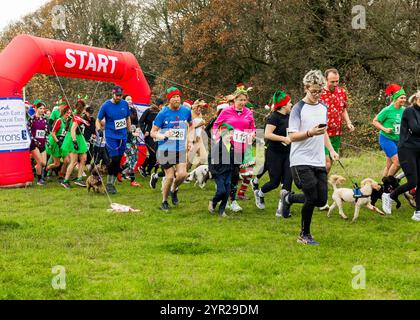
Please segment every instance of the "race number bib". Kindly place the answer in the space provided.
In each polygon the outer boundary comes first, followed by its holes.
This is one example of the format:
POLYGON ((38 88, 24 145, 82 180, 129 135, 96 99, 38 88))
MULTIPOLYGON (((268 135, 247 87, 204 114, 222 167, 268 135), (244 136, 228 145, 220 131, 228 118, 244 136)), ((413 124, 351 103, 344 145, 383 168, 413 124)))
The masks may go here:
POLYGON ((46 134, 45 130, 36 130, 35 137, 37 139, 44 139, 46 134))
POLYGON ((401 124, 397 123, 399 124, 394 124, 394 133, 399 135, 400 134, 400 130, 401 124))
POLYGON ((235 130, 234 129, 234 133, 233 138, 234 142, 239 143, 245 143, 247 140, 247 133, 241 131, 235 130))
POLYGON ((173 134, 170 138, 169 136, 169 140, 173 140, 178 141, 185 140, 185 129, 171 129, 171 130, 173 134))
POLYGON ((115 125, 115 130, 119 130, 124 129, 127 127, 126 119, 124 118, 125 119, 116 120, 114 121, 115 125))

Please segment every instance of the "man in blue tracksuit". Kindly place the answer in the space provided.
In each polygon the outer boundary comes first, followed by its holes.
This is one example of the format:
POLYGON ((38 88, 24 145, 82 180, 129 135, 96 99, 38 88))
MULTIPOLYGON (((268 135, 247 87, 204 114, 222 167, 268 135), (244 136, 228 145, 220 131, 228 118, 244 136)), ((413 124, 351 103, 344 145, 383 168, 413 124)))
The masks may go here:
POLYGON ((116 194, 115 182, 120 169, 120 163, 126 149, 127 135, 127 128, 131 128, 130 112, 128 103, 122 99, 123 90, 120 86, 115 86, 112 91, 112 99, 106 101, 100 108, 96 122, 96 127, 99 135, 105 134, 106 142, 106 146, 110 160, 110 164, 108 167, 108 174, 106 187, 107 193, 116 194), (105 127, 105 133, 103 130, 105 127))

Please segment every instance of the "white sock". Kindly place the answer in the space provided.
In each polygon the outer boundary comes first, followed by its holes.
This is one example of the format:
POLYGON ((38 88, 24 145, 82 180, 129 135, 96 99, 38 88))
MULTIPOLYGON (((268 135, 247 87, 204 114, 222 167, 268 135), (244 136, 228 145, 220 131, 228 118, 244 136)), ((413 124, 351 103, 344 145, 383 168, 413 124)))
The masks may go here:
POLYGON ((261 190, 261 188, 258 193, 259 197, 264 197, 264 194, 261 190))
POLYGON ((259 183, 259 180, 256 176, 253 181, 256 185, 257 184, 259 183))

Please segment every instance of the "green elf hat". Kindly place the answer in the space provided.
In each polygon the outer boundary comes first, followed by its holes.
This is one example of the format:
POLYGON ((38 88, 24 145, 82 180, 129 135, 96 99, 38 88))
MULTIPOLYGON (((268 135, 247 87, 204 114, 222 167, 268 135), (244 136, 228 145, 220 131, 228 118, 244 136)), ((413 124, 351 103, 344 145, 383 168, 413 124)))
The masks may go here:
POLYGON ((175 95, 177 95, 182 96, 182 95, 181 91, 177 88, 173 86, 169 88, 168 88, 166 92, 166 97, 168 101, 175 95))
POLYGON ((291 100, 290 96, 288 95, 284 92, 280 90, 279 90, 275 92, 272 99, 273 109, 276 110, 288 104, 291 100))
POLYGON ((38 99, 34 101, 33 106, 36 108, 38 104, 40 104, 44 106, 45 108, 46 106, 46 104, 40 99, 38 99))
POLYGON ((405 90, 399 85, 397 84, 390 84, 385 90, 385 94, 392 97, 392 101, 396 101, 399 97, 406 94, 405 90))
POLYGON ((221 132, 220 134, 223 138, 225 135, 228 131, 232 131, 235 129, 232 126, 227 123, 223 123, 218 127, 221 132))

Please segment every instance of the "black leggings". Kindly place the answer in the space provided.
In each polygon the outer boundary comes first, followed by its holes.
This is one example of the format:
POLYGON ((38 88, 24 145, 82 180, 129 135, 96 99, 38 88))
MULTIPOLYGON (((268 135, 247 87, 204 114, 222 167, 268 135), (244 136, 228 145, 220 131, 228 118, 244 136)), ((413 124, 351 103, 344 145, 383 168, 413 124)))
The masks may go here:
POLYGON ((142 166, 146 172, 152 173, 151 172, 155 167, 155 173, 158 166, 157 161, 156 152, 158 145, 150 136, 149 136, 145 138, 145 140, 146 146, 148 150, 148 156, 142 166))
POLYGON ((269 173, 270 181, 265 184, 261 189, 264 194, 278 188, 278 187, 282 181, 284 190, 291 191, 292 183, 292 177, 290 167, 289 153, 285 153, 280 151, 274 151, 269 149, 266 153, 266 158, 265 163, 267 167, 269 173))
POLYGON ((266 148, 264 155, 264 164, 262 168, 261 167, 258 173, 257 171, 257 176, 256 174, 257 179, 261 179, 263 176, 268 170, 267 157, 267 150, 266 148))
POLYGON ((108 174, 112 176, 117 176, 121 171, 120 164, 122 157, 123 156, 114 156, 116 157, 111 157, 111 161, 108 167, 108 174))
MULTIPOLYGON (((414 149, 402 148, 398 150, 398 156, 401 167, 408 182, 400 186, 392 192, 390 196, 393 200, 397 200, 399 195, 411 190, 417 186, 420 181, 420 150, 414 149)), ((416 193, 416 211, 420 211, 420 188, 417 188, 416 193)))
POLYGON ((288 203, 301 203, 304 199, 304 203, 302 210, 301 231, 302 235, 310 235, 310 228, 313 212, 315 207, 323 207, 327 201, 328 193, 327 172, 325 167, 297 166, 291 167, 293 179, 297 187, 303 191, 304 197, 301 195, 295 195, 289 196, 288 203))

